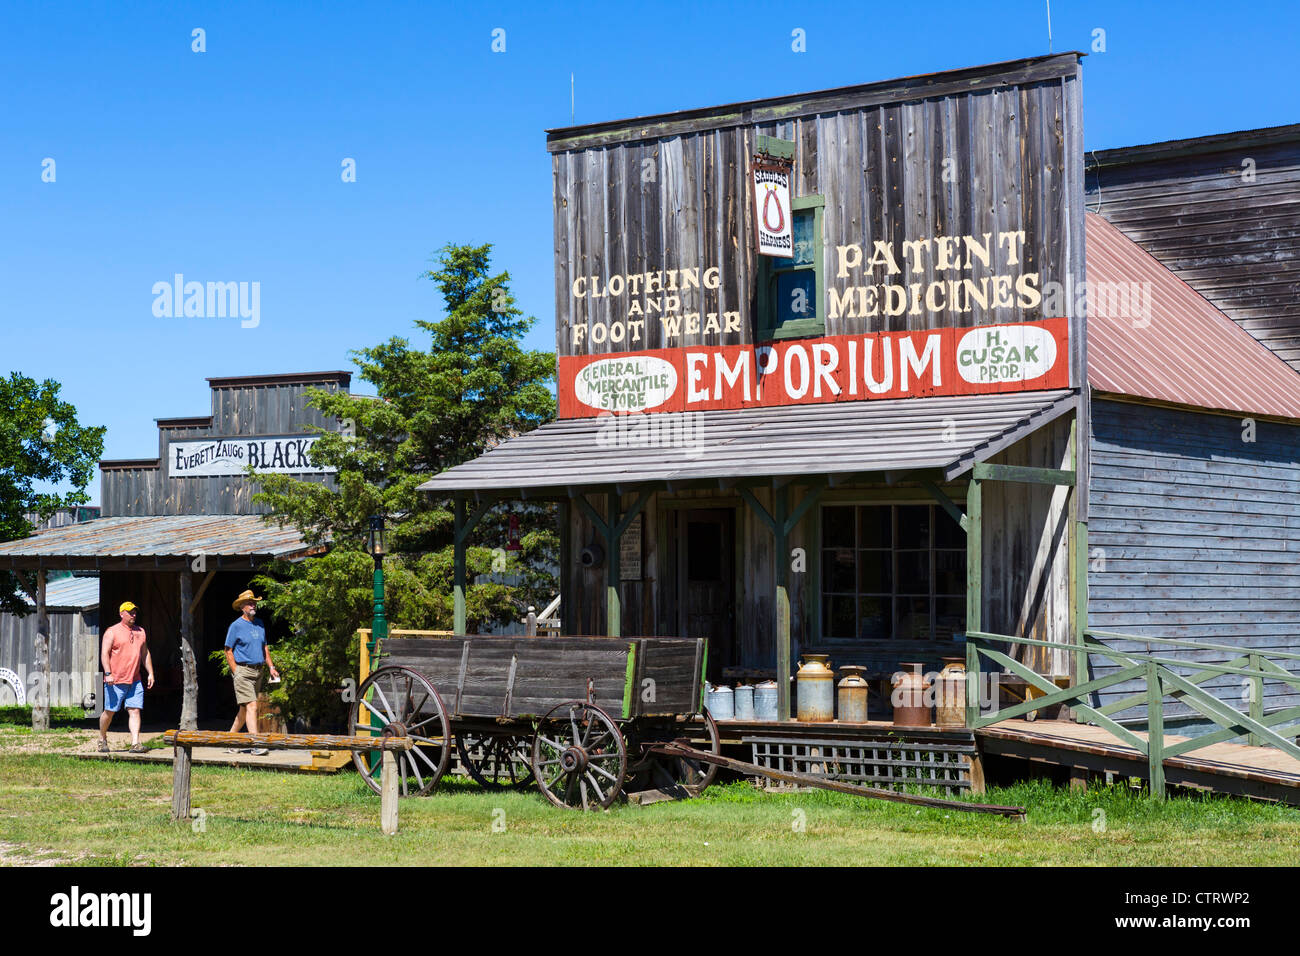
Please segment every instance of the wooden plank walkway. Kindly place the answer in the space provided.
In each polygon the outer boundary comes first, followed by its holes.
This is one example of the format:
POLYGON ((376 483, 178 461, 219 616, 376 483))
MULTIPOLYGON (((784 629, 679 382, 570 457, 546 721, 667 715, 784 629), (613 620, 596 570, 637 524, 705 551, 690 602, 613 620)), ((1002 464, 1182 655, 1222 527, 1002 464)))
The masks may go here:
MULTIPOLYGON (((1012 719, 975 731, 983 753, 1012 757, 1065 767, 1076 773, 1109 773, 1146 779, 1148 775, 1147 757, 1103 728, 1069 721, 1012 719)), ((1166 784, 1279 801, 1300 806, 1300 762, 1276 749, 1235 743, 1220 743, 1164 760, 1166 784)), ((1189 738, 1167 734, 1166 740, 1170 745, 1189 738)), ((1146 734, 1135 732, 1135 736, 1145 739, 1146 734)))

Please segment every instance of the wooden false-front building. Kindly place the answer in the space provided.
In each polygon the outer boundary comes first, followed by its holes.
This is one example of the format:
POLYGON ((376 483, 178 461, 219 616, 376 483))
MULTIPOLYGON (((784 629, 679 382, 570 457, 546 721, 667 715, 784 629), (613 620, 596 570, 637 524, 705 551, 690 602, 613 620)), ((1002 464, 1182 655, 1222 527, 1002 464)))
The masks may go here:
MULTIPOLYGON (((230 716, 234 711, 233 689, 209 655, 223 645, 227 625, 237 616, 231 604, 262 566, 275 559, 298 560, 315 552, 294 528, 264 523, 266 507, 251 500, 258 486, 245 476, 246 467, 292 474, 304 480, 333 483, 331 470, 314 465, 309 454, 318 429, 337 430, 341 424, 308 404, 309 389, 346 390, 351 380, 348 372, 317 372, 209 378, 211 405, 209 414, 159 418, 157 457, 101 461, 100 517, 46 530, 22 540, 0 543, 0 568, 17 572, 32 583, 37 666, 52 671, 51 688, 62 686, 60 671, 73 652, 52 611, 57 589, 45 587, 50 571, 97 571, 100 630, 118 622, 120 603, 130 600, 140 608, 138 622, 146 631, 158 681, 146 699, 146 710, 191 726, 201 717, 230 716)), ((77 655, 75 680, 98 691, 99 652, 77 655)), ((286 623, 268 621, 272 635, 286 623)))
MULTIPOLYGON (((1298 642, 1260 569, 1282 569, 1297 546, 1296 421, 1300 419, 1300 375, 1232 320, 1144 248, 1132 223, 1157 206, 1119 156, 1085 168, 1079 54, 1068 53, 928 76, 549 131, 553 183, 559 419, 427 482, 426 491, 455 496, 462 537, 482 510, 503 499, 556 499, 561 509, 564 632, 707 636, 709 677, 716 682, 791 675, 798 654, 816 652, 881 673, 962 656, 966 631, 1075 644, 1090 627, 1201 634, 1290 648, 1298 642), (1258 440, 1232 443, 1249 414, 1258 440), (1105 182, 1123 176, 1122 200, 1105 182)), ((1063 649, 1011 644, 1006 653, 1064 684, 1105 673, 1106 660, 1063 649)), ((781 715, 790 713, 788 681, 780 679, 781 715)), ((1165 236, 1168 219, 1146 224, 1165 236)), ((459 594, 456 631, 466 627, 459 594)))

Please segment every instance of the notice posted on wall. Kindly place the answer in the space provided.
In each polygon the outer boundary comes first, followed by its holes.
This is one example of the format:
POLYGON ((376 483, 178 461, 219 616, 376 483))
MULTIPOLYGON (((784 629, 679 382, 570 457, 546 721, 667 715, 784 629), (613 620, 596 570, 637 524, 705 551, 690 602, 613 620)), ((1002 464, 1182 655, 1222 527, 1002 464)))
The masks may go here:
POLYGON ((638 514, 632 520, 620 539, 620 580, 642 580, 642 538, 643 514, 638 514))

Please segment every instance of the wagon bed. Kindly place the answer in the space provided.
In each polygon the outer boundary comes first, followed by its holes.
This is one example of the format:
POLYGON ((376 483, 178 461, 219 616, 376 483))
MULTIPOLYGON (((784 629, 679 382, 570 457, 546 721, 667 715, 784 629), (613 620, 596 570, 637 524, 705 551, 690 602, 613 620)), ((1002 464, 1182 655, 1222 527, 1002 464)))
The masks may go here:
MULTIPOLYGON (((350 733, 365 736, 411 736, 416 744, 399 757, 402 793, 429 794, 446 770, 453 742, 463 765, 474 779, 486 787, 520 787, 535 781, 547 798, 559 806, 589 809, 611 806, 629 782, 700 793, 715 776, 717 767, 688 756, 664 753, 655 747, 686 736, 704 742, 715 755, 721 751, 717 728, 704 706, 705 640, 655 637, 506 637, 470 635, 430 639, 390 639, 377 649, 378 666, 362 683, 350 713, 350 733)), ((376 791, 381 786, 379 753, 356 752, 357 768, 376 791)))
POLYGON ((469 636, 440 639, 394 639, 386 642, 380 666, 405 666, 422 674, 437 690, 450 718, 539 718, 563 702, 588 699, 588 681, 592 682, 591 701, 618 719, 698 713, 703 707, 703 672, 707 663, 704 639, 577 637, 560 638, 469 636))

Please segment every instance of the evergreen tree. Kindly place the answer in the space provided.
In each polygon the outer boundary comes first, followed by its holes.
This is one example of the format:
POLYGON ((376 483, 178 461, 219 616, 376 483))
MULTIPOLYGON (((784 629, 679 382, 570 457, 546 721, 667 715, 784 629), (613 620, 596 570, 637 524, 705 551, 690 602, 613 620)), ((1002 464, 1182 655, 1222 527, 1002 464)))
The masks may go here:
MULTIPOLYGON (((369 626, 372 613, 372 560, 365 550, 369 518, 385 515, 389 555, 384 562, 387 616, 390 627, 449 630, 453 621, 453 501, 417 492, 418 484, 554 417, 554 354, 523 349, 519 341, 536 320, 522 314, 509 291, 509 273, 490 274, 490 246, 448 246, 440 251, 435 268, 425 273, 443 294, 445 319, 415 323, 431 340, 426 350, 401 337, 351 353, 363 379, 376 387, 378 398, 313 389, 309 403, 345 424, 340 432, 322 430, 311 452, 314 464, 336 467, 335 487, 286 475, 255 473, 261 489, 254 499, 270 506, 277 520, 297 527, 309 543, 329 546, 325 554, 258 578, 270 612, 290 626, 294 634, 276 648, 276 659, 285 681, 271 698, 289 713, 333 720, 341 713, 339 690, 359 669, 356 629, 369 626)), ((553 507, 517 504, 494 509, 476 528, 467 552, 467 616, 469 631, 520 619, 529 604, 543 606, 554 594, 558 546, 553 507), (512 513, 519 521, 521 551, 506 551, 508 521, 512 513)))

